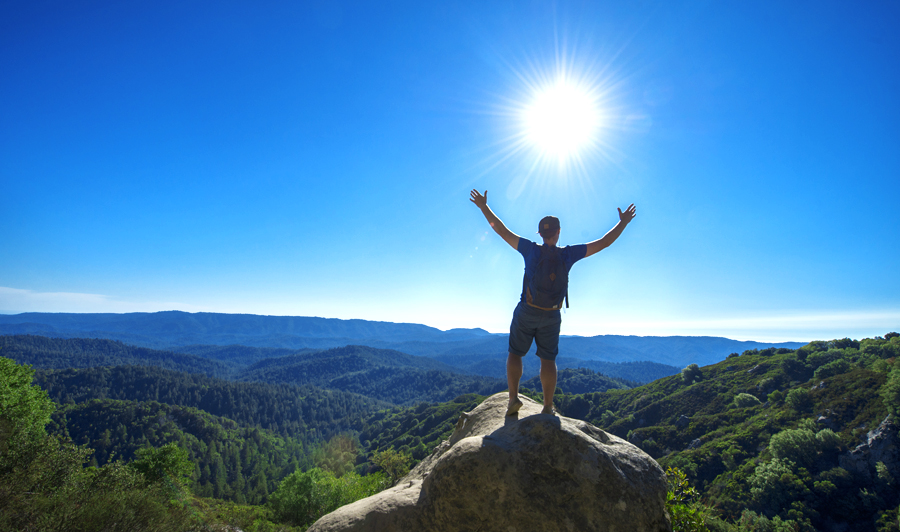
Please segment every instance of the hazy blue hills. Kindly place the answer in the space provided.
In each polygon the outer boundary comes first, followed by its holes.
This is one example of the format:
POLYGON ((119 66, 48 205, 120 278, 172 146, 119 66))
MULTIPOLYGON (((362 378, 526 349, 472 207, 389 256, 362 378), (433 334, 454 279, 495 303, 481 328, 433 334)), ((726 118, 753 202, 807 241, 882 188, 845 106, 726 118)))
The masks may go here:
POLYGON ((445 331, 418 324, 379 322, 363 320, 346 320, 312 317, 266 316, 245 314, 191 313, 174 311, 151 313, 100 314, 50 313, 26 313, 14 315, 0 315, 0 332, 7 334, 30 334, 111 338, 154 347, 184 346, 193 344, 242 345, 266 347, 300 348, 307 347, 331 347, 353 343, 351 339, 366 339, 373 341, 403 342, 415 340, 448 341, 489 335, 486 331, 478 329, 457 329, 445 331))
MULTIPOLYGON (((139 346, 170 350, 193 350, 199 345, 238 345, 262 348, 299 349, 323 349, 353 345, 361 345, 446 360, 450 356, 482 355, 486 358, 504 356, 507 350, 507 334, 492 334, 480 329, 456 329, 445 331, 419 324, 398 323, 304 317, 267 316, 239 314, 168 312, 151 313, 103 314, 73 314, 29 313, 0 316, 0 334, 28 334, 67 338, 101 338, 117 340, 139 346)), ((795 349, 804 344, 796 342, 771 343, 745 342, 716 337, 649 337, 603 335, 590 337, 567 336, 560 339, 561 356, 580 359, 619 362, 651 361, 681 368, 691 363, 710 364, 724 359, 728 354, 770 347, 795 349)))

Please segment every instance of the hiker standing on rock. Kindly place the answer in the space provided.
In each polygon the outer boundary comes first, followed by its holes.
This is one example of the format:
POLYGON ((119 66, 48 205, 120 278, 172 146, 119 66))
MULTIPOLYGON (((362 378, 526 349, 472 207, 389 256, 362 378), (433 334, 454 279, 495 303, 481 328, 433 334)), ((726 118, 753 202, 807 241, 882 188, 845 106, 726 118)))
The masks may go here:
POLYGON ((470 194, 470 199, 480 210, 496 233, 513 248, 523 255, 525 266, 521 299, 514 312, 510 327, 507 375, 509 390, 509 400, 507 415, 515 415, 523 404, 518 397, 519 382, 523 372, 522 357, 526 355, 533 341, 537 344, 537 355, 541 360, 540 378, 543 391, 543 414, 553 414, 553 400, 557 379, 557 367, 555 361, 558 351, 561 316, 560 310, 564 301, 568 307, 567 291, 569 271, 575 262, 598 252, 612 244, 620 235, 626 226, 635 217, 635 207, 632 203, 624 212, 618 209, 620 221, 601 238, 590 243, 560 248, 556 246, 560 235, 559 219, 548 215, 540 221, 538 231, 543 240, 543 245, 539 245, 510 231, 487 205, 487 191, 482 194, 473 189, 470 194))

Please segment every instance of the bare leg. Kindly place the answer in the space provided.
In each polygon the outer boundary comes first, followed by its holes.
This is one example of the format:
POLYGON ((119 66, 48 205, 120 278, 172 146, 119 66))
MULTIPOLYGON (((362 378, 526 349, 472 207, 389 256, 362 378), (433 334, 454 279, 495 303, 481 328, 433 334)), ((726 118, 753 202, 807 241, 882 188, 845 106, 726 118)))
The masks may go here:
POLYGON ((510 352, 508 356, 506 368, 507 368, 507 378, 509 389, 509 407, 508 414, 515 413, 519 408, 511 409, 516 402, 519 402, 518 395, 519 382, 523 373, 523 366, 522 357, 516 355, 510 352))
POLYGON ((543 391, 544 407, 542 413, 551 413, 553 406, 553 398, 555 391, 557 380, 557 367, 554 360, 549 360, 541 359, 540 379, 543 391))

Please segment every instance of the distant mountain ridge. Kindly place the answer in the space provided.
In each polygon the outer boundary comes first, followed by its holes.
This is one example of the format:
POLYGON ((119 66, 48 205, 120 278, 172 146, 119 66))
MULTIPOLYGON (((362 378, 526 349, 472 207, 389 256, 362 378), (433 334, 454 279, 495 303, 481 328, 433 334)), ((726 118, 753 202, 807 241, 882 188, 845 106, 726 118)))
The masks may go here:
MULTIPOLYGON (((436 357, 475 354, 494 357, 507 352, 507 335, 489 333, 481 329, 455 329, 444 331, 421 324, 398 323, 310 317, 268 316, 241 314, 195 313, 167 311, 154 313, 100 314, 28 313, 13 315, 0 315, 0 334, 29 334, 64 338, 87 337, 113 339, 140 346, 168 350, 197 345, 233 345, 300 350, 305 348, 320 349, 357 345, 396 350, 413 355, 436 357)), ((567 357, 615 362, 650 361, 681 367, 690 363, 709 364, 723 360, 729 353, 769 347, 796 349, 804 344, 797 342, 767 343, 734 340, 717 337, 651 337, 603 335, 593 337, 565 336, 560 339, 560 353, 567 357)))
POLYGON ((124 334, 163 339, 172 345, 219 344, 261 345, 257 342, 240 341, 249 338, 265 338, 269 342, 265 347, 298 347, 293 345, 277 345, 291 338, 351 339, 360 338, 397 342, 416 340, 445 341, 473 338, 491 334, 481 329, 455 329, 444 331, 421 324, 382 322, 353 319, 348 320, 316 317, 270 316, 248 314, 190 313, 179 311, 164 311, 153 313, 127 313, 123 314, 103 313, 28 313, 0 316, 0 329, 5 334, 25 334, 9 330, 15 328, 33 328, 36 332, 100 332, 108 334, 124 334), (205 338, 201 341, 185 342, 193 338, 205 338))

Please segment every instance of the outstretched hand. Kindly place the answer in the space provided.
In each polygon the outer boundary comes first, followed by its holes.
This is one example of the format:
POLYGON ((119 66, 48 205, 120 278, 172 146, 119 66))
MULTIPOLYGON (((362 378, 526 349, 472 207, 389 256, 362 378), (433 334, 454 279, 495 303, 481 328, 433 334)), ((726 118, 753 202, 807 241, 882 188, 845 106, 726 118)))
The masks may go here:
POLYGON ((620 220, 626 224, 630 222, 634 218, 636 214, 636 210, 634 204, 632 204, 623 212, 621 209, 617 208, 620 220))
POLYGON ((488 191, 486 189, 483 195, 476 189, 473 189, 470 193, 470 201, 480 208, 484 208, 487 204, 487 195, 488 191))

